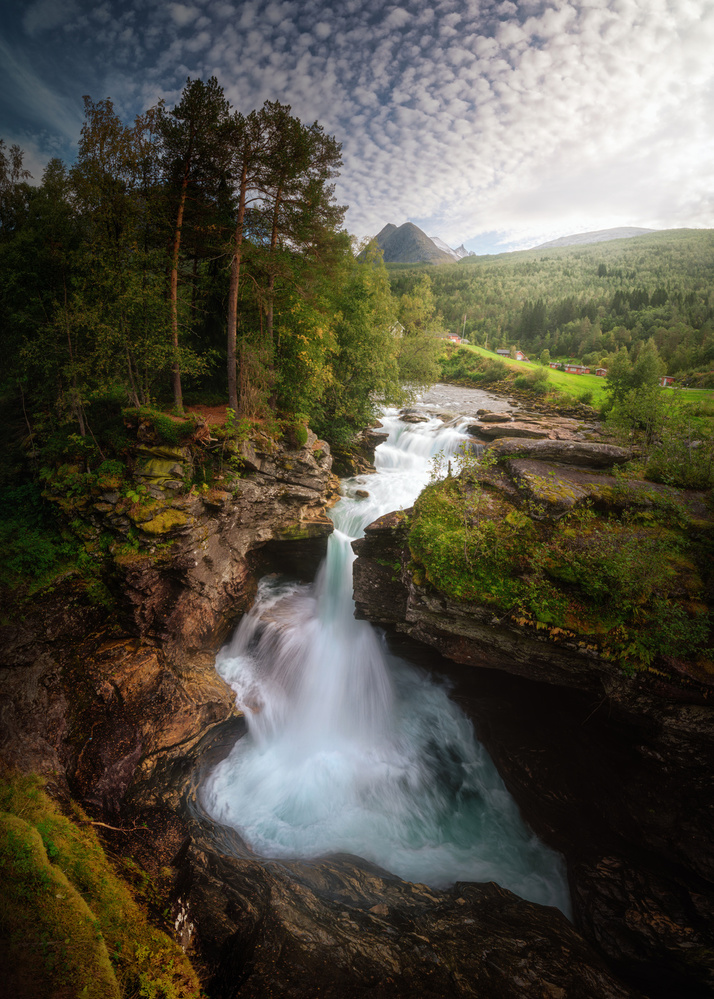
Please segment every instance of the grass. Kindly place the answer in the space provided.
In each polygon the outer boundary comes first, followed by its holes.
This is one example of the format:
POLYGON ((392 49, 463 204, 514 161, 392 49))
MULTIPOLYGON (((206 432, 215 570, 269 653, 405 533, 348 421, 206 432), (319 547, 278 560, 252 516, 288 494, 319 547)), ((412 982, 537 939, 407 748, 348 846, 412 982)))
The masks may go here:
POLYGON ((548 378, 548 390, 587 403, 597 409, 601 408, 607 400, 606 389, 606 379, 595 375, 576 375, 547 368, 537 363, 517 361, 502 357, 481 347, 472 345, 461 348, 480 356, 491 362, 501 360, 515 377, 546 371, 548 378))
MULTIPOLYGON (((554 392, 585 403, 601 411, 609 401, 607 390, 607 378, 594 375, 580 375, 563 372, 532 362, 517 361, 500 356, 479 346, 471 345, 460 348, 475 354, 491 363, 498 360, 503 362, 511 374, 517 378, 527 376, 532 378, 546 371, 548 392, 551 398, 554 392)), ((677 405, 691 408, 692 415, 714 419, 714 391, 710 389, 664 388, 661 391, 664 398, 674 400, 677 405)))

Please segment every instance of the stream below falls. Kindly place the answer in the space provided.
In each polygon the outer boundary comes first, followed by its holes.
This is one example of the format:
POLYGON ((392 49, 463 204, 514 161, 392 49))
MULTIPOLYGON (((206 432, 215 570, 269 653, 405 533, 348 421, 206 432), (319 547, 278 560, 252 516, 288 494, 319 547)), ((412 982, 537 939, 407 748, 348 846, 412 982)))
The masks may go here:
POLYGON ((351 543, 379 515, 410 506, 429 480, 434 454, 452 455, 468 437, 464 430, 469 419, 404 424, 396 410, 388 410, 381 420, 390 437, 376 449, 376 473, 343 481, 343 499, 330 512, 336 527, 315 584, 307 585, 275 576, 262 579, 255 604, 217 658, 217 670, 236 692, 237 705, 244 711, 249 730, 205 780, 199 797, 211 818, 236 830, 250 849, 263 858, 312 858, 345 852, 365 858, 406 880, 442 889, 458 881, 494 881, 524 898, 571 912, 564 861, 527 828, 484 747, 476 740, 471 723, 449 697, 448 683, 391 654, 380 631, 353 616, 351 543))

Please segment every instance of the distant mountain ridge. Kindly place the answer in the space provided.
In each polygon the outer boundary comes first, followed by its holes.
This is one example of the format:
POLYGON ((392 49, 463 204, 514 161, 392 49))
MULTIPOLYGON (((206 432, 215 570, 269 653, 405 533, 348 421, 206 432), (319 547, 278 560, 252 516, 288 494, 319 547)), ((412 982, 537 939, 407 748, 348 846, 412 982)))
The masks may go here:
POLYGON ((463 244, 459 247, 455 249, 451 248, 442 240, 438 237, 435 236, 429 237, 436 247, 451 256, 453 260, 458 261, 464 257, 474 255, 471 251, 466 250, 463 244))
POLYGON ((462 244, 458 249, 454 250, 438 237, 429 237, 413 223, 408 222, 398 227, 392 223, 388 223, 375 237, 377 243, 383 252, 384 261, 388 263, 443 263, 457 261, 470 254, 462 244))
POLYGON ((637 227, 620 227, 590 232, 573 234, 540 244, 531 249, 539 249, 563 247, 577 245, 583 245, 619 239, 631 238, 652 233, 659 230, 637 227))
MULTIPOLYGON (((472 251, 467 251, 463 244, 456 249, 451 248, 439 237, 430 237, 413 223, 407 222, 398 227, 392 223, 387 223, 374 239, 382 251, 385 263, 426 263, 435 264, 459 261, 463 258, 477 256, 472 251)), ((618 227, 597 231, 571 234, 543 243, 531 248, 535 250, 585 245, 614 240, 632 238, 650 234, 659 230, 640 227, 618 227)))

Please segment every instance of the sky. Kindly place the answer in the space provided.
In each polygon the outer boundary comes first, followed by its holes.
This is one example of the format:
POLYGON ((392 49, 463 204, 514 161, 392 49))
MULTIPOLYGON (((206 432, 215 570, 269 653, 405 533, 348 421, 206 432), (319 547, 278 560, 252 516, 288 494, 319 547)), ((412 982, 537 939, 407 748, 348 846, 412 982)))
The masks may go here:
POLYGON ((431 236, 482 254, 524 248, 567 234, 620 226, 714 228, 714 0, 405 0, 397 5, 369 0, 191 0, 31 0, 4 0, 0 14, 0 137, 22 147, 36 182, 50 156, 73 162, 83 118, 82 97, 109 98, 126 123, 162 98, 172 108, 188 78, 216 76, 235 108, 245 113, 271 99, 287 103, 303 122, 317 121, 342 144, 343 164, 336 191, 338 202, 349 206, 345 227, 358 238, 373 236, 387 223, 413 222, 431 236))

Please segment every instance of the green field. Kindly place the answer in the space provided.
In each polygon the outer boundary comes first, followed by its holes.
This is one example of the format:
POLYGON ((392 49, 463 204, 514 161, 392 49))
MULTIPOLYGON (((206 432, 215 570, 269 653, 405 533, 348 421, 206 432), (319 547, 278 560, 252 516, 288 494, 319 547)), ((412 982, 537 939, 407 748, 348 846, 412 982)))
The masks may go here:
MULTIPOLYGON (((466 349, 490 360, 495 359, 501 360, 517 374, 524 374, 530 371, 546 370, 548 375, 548 383, 550 387, 560 393, 570 396, 579 401, 586 401, 598 410, 606 402, 606 378, 594 375, 582 375, 570 374, 549 368, 545 369, 537 363, 518 361, 500 357, 496 353, 477 346, 468 346, 466 349)), ((711 392, 702 392, 704 396, 712 396, 711 392)))

